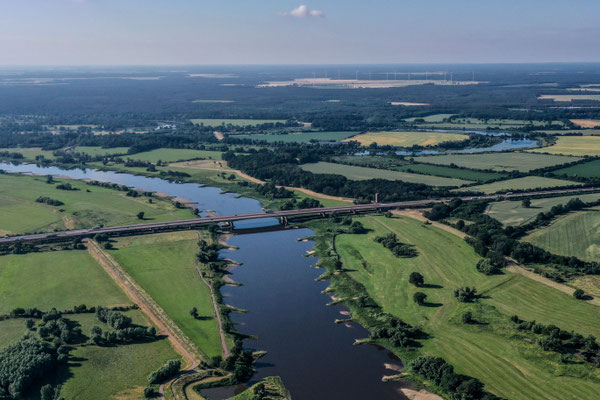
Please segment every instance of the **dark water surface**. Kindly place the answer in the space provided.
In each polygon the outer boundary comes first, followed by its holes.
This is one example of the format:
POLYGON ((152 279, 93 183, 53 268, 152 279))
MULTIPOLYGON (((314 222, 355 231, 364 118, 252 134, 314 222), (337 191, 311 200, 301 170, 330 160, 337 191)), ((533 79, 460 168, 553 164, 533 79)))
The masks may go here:
MULTIPOLYGON (((381 383, 381 376, 395 374, 384 367, 385 363, 400 365, 390 352, 371 345, 353 345, 355 339, 367 337, 368 331, 356 324, 334 324, 336 318, 346 318, 339 313, 346 309, 342 306, 326 306, 332 299, 322 293, 329 283, 315 280, 324 270, 311 268, 318 260, 313 257, 306 257, 306 252, 312 249, 314 242, 296 240, 314 234, 309 229, 291 229, 279 231, 232 236, 229 243, 240 249, 222 251, 221 255, 243 264, 233 269, 231 277, 244 285, 239 287, 227 286, 221 289, 227 303, 250 312, 242 314, 234 313, 230 315, 240 332, 256 336, 257 340, 246 340, 245 348, 267 351, 267 355, 260 360, 252 383, 266 376, 279 375, 295 400, 328 399, 405 399, 399 391, 402 383, 381 383)), ((261 204, 256 200, 238 197, 234 194, 221 194, 221 189, 193 184, 179 184, 160 179, 104 171, 72 169, 66 170, 56 167, 40 167, 30 164, 14 165, 0 162, 0 169, 12 172, 28 172, 38 174, 49 174, 111 182, 185 198, 197 203, 200 210, 213 210, 219 215, 237 214, 261 211, 261 204)), ((237 388, 218 388, 205 391, 210 400, 228 398, 237 388)), ((277 224, 273 218, 257 222, 235 223, 240 227, 277 224)))

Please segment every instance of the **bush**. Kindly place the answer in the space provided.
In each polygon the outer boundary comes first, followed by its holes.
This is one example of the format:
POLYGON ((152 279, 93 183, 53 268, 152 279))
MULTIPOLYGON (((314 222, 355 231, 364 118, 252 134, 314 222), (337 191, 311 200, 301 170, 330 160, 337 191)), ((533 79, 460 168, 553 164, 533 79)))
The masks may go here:
POLYGON ((157 384, 165 381, 173 377, 179 373, 181 366, 181 360, 170 360, 164 365, 150 374, 148 377, 148 382, 151 384, 157 384))
POLYGON ((475 322, 475 321, 471 312, 469 311, 468 311, 462 314, 462 322, 465 324, 471 324, 475 322))
POLYGON ((413 299, 418 305, 422 305, 424 304, 427 297, 427 296, 425 293, 421 292, 417 292, 413 295, 413 299))
POLYGON ((159 394, 153 387, 149 386, 147 387, 145 387, 143 393, 145 398, 149 399, 151 398, 158 397, 159 394))
POLYGON ((584 299, 585 295, 585 292, 581 289, 577 289, 573 292, 573 296, 574 298, 579 300, 584 299))
POLYGON ((477 291, 475 288, 465 287, 461 287, 454 290, 454 295, 460 303, 461 302, 465 303, 467 302, 471 302, 475 299, 477 295, 477 291))
POLYGON ((478 271, 486 275, 492 275, 497 274, 501 271, 500 270, 499 268, 493 265, 486 259, 482 259, 477 263, 476 267, 478 271))

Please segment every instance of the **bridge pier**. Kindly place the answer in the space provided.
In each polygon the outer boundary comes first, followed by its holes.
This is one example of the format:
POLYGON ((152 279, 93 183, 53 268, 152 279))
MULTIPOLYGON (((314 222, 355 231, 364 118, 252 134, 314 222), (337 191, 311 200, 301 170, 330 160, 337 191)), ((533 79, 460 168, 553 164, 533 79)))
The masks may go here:
POLYGON ((286 216, 281 216, 279 220, 281 225, 287 226, 288 224, 288 220, 286 216))

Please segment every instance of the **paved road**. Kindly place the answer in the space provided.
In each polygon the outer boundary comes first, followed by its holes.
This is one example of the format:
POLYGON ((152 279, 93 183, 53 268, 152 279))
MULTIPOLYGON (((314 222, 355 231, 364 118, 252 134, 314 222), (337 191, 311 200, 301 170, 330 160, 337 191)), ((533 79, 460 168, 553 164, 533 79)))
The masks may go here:
MULTIPOLYGON (((56 232, 8 237, 0 238, 0 244, 14 243, 19 241, 24 242, 59 240, 91 237, 95 235, 104 233, 110 235, 151 233, 163 230, 178 230, 189 229, 215 223, 232 223, 236 221, 270 218, 284 218, 302 216, 325 216, 335 213, 360 213, 399 208, 417 208, 450 201, 453 198, 442 198, 440 199, 433 199, 387 203, 378 203, 342 206, 254 213, 224 216, 219 216, 162 222, 137 224, 131 225, 62 231, 56 232)), ((468 196, 459 198, 464 201, 469 201, 486 199, 490 200, 511 199, 535 196, 542 196, 576 194, 600 191, 600 188, 582 188, 555 190, 536 191, 512 194, 500 194, 480 196, 468 196)))

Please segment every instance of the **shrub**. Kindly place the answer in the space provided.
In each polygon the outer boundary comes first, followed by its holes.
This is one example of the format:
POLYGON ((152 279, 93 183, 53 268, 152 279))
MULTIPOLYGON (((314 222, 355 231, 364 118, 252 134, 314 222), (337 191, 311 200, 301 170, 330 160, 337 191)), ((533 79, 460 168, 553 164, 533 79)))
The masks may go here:
POLYGON ((475 299, 477 295, 477 291, 475 288, 465 287, 461 287, 454 290, 454 295, 460 303, 461 302, 465 303, 467 302, 471 302, 475 299))
POLYGON ((170 360, 164 365, 150 374, 148 377, 148 382, 151 384, 155 384, 160 383, 178 374, 180 370, 181 366, 181 360, 170 360))
POLYGON ((422 305, 424 304, 427 297, 427 296, 425 293, 421 292, 417 292, 413 295, 413 299, 418 305, 422 305))
POLYGON ((414 286, 419 287, 423 286, 424 282, 424 278, 421 273, 416 272, 412 272, 409 277, 409 283, 413 284, 414 286))
POLYGON ((573 292, 573 296, 574 298, 579 300, 584 299, 585 295, 585 292, 581 289, 577 289, 573 292))

